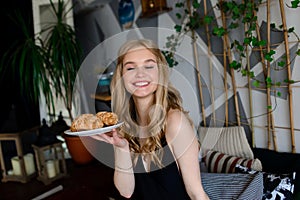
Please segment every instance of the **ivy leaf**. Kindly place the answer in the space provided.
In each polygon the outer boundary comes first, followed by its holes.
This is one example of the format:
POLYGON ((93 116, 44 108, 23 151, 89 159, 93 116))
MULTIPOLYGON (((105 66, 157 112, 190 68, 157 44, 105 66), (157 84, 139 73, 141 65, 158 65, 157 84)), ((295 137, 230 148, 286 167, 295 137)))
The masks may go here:
POLYGON ((267 87, 268 88, 270 88, 272 84, 272 80, 271 77, 267 77, 265 81, 266 81, 267 87))
POLYGON ((175 59, 173 53, 168 51, 162 51, 163 54, 166 59, 167 62, 170 68, 174 67, 174 66, 178 65, 178 63, 175 59))
POLYGON ((181 19, 182 17, 183 16, 179 13, 176 13, 176 15, 177 19, 181 19))
POLYGON ((276 52, 274 50, 270 50, 269 54, 270 52, 270 55, 274 55, 276 52))
POLYGON ((281 82, 276 82, 275 85, 277 86, 281 86, 281 82))
MULTIPOLYGON (((237 17, 241 16, 240 15, 240 8, 239 10, 238 6, 234 6, 234 8, 232 10, 233 14, 237 17)), ((236 17, 236 19, 237 19, 237 18, 236 17)))
POLYGON ((283 61, 279 61, 278 64, 278 66, 283 67, 285 66, 285 62, 283 61))
POLYGON ((252 40, 251 37, 248 37, 244 38, 244 43, 245 45, 249 45, 250 44, 252 40))
POLYGON ((182 28, 182 26, 180 25, 175 25, 175 27, 174 27, 176 31, 177 32, 181 32, 182 28))
POLYGON ((166 48, 170 48, 171 46, 171 42, 166 42, 166 48))
POLYGON ((238 26, 239 28, 239 24, 237 23, 231 22, 229 26, 228 27, 228 28, 233 29, 237 28, 238 26))
POLYGON ((294 82, 296 81, 292 80, 285 79, 284 82, 287 83, 291 84, 296 83, 294 82))
POLYGON ((271 62, 273 59, 269 54, 266 54, 265 57, 266 60, 271 62))
POLYGON ((224 7, 230 10, 233 9, 234 5, 233 2, 227 2, 225 3, 224 1, 224 7))
POLYGON ((225 29, 223 27, 217 28, 219 27, 214 27, 213 30, 213 34, 218 36, 219 37, 223 36, 225 33, 225 29))
POLYGON ((277 96, 280 97, 281 97, 282 93, 281 92, 277 92, 277 96))
POLYGON ((258 45, 261 46, 265 46, 266 44, 266 40, 262 40, 258 42, 258 45))
POLYGON ((238 42, 240 41, 235 40, 234 43, 235 44, 237 49, 241 52, 244 50, 244 46, 243 46, 238 42))
POLYGON ((195 29, 197 24, 198 20, 193 17, 190 17, 190 24, 189 22, 190 28, 195 29))
POLYGON ((247 76, 248 73, 247 70, 243 69, 241 71, 242 76, 247 76))
POLYGON ((291 84, 295 83, 295 81, 293 80, 289 80, 290 85, 291 84))
POLYGON ((229 64, 229 67, 234 68, 236 70, 240 68, 241 68, 241 63, 240 63, 235 60, 233 61, 229 64))
POLYGON ((257 38, 255 37, 250 38, 252 39, 252 44, 254 47, 259 46, 259 42, 257 38))
POLYGON ((242 21, 243 23, 250 22, 253 17, 252 13, 246 13, 246 15, 245 15, 243 20, 242 21))
POLYGON ((299 57, 300 55, 300 49, 298 49, 296 53, 299 57))
POLYGON ((254 80, 256 81, 253 81, 252 85, 253 83, 253 86, 258 87, 260 86, 260 82, 258 80, 254 80))
POLYGON ((290 33, 294 32, 294 29, 296 28, 292 27, 288 29, 288 33, 290 33))
POLYGON ((213 17, 211 16, 205 16, 204 19, 204 23, 207 24, 211 24, 213 20, 213 17))
POLYGON ((270 26, 272 28, 276 28, 276 27, 275 23, 271 23, 270 26))
POLYGON ((266 60, 271 62, 273 60, 272 55, 276 54, 275 53, 275 51, 274 50, 270 50, 270 52, 265 54, 265 58, 266 60))
POLYGON ((175 7, 180 8, 180 7, 184 7, 184 3, 180 2, 178 3, 177 4, 176 2, 175 7))
POLYGON ((292 8, 297 8, 299 3, 300 3, 300 1, 298 0, 293 0, 295 1, 291 1, 292 8))
POLYGON ((200 7, 200 2, 199 4, 197 0, 194 0, 192 5, 194 5, 192 6, 196 9, 200 7))
POLYGON ((271 107, 273 106, 269 105, 268 104, 267 109, 271 110, 273 108, 271 107))

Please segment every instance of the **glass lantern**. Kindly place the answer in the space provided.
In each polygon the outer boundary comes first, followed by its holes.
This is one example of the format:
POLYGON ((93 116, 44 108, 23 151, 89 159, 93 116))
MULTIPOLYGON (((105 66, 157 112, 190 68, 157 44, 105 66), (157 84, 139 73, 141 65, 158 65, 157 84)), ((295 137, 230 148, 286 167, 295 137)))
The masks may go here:
POLYGON ((27 137, 31 137, 32 134, 36 135, 38 130, 37 128, 31 129, 25 131, 13 133, 0 133, 0 162, 2 173, 2 182, 15 181, 25 183, 32 179, 32 178, 36 177, 36 170, 34 160, 34 155, 30 152, 24 151, 24 146, 22 142, 22 138, 26 136, 27 137))
POLYGON ((41 181, 46 185, 50 184, 50 183, 67 175, 66 163, 65 160, 64 156, 64 152, 61 141, 57 141, 56 143, 40 146, 35 144, 31 146, 33 147, 35 153, 37 169, 38 171, 38 175, 37 179, 41 181))

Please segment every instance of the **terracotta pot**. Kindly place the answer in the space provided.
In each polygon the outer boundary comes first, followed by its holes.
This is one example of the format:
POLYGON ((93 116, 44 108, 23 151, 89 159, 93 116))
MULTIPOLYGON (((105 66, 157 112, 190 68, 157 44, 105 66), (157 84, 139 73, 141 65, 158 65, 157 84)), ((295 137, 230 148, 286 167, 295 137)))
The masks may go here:
POLYGON ((87 164, 94 160, 94 158, 86 148, 82 142, 79 136, 72 136, 64 134, 63 137, 65 140, 67 147, 69 151, 70 155, 74 161, 75 162, 78 164, 87 164))

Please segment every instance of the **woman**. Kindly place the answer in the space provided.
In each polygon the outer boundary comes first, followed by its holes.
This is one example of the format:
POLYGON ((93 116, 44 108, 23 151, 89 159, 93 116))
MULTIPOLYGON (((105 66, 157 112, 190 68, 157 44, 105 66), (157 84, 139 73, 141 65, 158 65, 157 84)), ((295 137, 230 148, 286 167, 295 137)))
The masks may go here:
POLYGON ((93 137, 111 144, 114 146, 115 161, 114 184, 123 197, 142 200, 143 199, 199 199, 203 200, 208 198, 202 187, 198 158, 199 146, 193 128, 191 121, 182 107, 180 94, 169 82, 168 68, 167 63, 163 55, 158 48, 152 41, 146 40, 134 40, 126 42, 120 49, 117 66, 111 83, 112 101, 112 109, 125 124, 118 130, 113 129, 112 133, 99 135, 93 137))

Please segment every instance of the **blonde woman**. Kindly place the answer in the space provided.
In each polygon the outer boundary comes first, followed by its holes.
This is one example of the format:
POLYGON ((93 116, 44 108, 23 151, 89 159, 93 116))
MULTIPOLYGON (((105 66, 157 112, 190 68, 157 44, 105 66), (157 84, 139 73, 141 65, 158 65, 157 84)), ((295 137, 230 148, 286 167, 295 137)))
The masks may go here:
POLYGON ((120 48, 118 60, 115 72, 111 83, 112 101, 112 109, 125 124, 118 130, 114 130, 110 133, 93 136, 94 138, 114 145, 115 162, 114 183, 121 195, 127 198, 143 200, 146 199, 156 200, 161 199, 182 200, 189 199, 206 200, 208 197, 202 187, 198 157, 199 146, 191 122, 187 114, 183 109, 179 92, 170 84, 168 72, 169 70, 166 60, 156 44, 149 40, 132 40, 127 42, 120 48))

